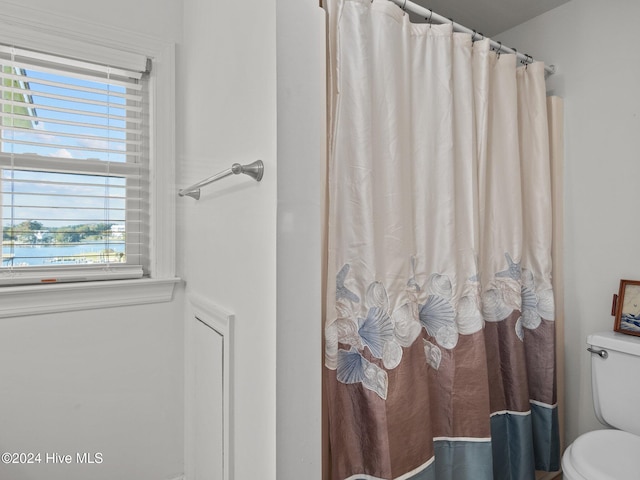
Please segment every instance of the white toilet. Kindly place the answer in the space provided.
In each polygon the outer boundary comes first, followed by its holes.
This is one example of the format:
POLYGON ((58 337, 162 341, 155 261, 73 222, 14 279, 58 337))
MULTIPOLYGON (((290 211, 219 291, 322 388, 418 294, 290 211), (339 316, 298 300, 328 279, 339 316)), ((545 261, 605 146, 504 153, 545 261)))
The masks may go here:
POLYGON ((592 359, 592 390, 596 416, 600 422, 615 429, 591 431, 578 437, 566 450, 562 458, 563 480, 640 480, 640 390, 640 338, 611 331, 590 335, 587 339, 592 359))

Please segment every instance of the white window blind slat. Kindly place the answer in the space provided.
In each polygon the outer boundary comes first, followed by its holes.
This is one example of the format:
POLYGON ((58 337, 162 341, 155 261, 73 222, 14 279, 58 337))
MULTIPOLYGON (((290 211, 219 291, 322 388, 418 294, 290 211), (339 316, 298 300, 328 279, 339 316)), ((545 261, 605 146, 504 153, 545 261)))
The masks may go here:
MULTIPOLYGON (((89 112, 87 111, 69 108, 64 108, 48 105, 39 105, 39 110, 75 115, 81 115, 87 118, 88 123, 91 118, 103 118, 124 121, 125 118, 119 119, 112 114, 97 112, 89 112)), ((3 103, 6 106, 21 107, 25 107, 24 102, 15 102, 11 100, 4 100, 3 103)), ((134 123, 138 124, 142 123, 142 118, 132 118, 126 117, 126 123, 134 123)), ((14 114, 17 115, 30 116, 27 114, 14 114)))
MULTIPOLYGON (((133 140, 125 138, 119 138, 107 136, 101 136, 76 133, 70 133, 50 130, 49 132, 52 137, 60 137, 91 141, 119 144, 135 145, 140 146, 143 142, 140 140, 133 140)), ((19 132, 23 134, 25 133, 24 128, 5 127, 2 129, 6 132, 19 132)), ((20 143, 13 139, 7 139, 6 143, 20 143)), ((1 117, 12 117, 6 114, 1 117)), ((83 150, 89 149, 88 147, 84 147, 83 150)), ((44 142, 35 144, 45 144, 44 142)), ((30 142, 29 144, 34 144, 34 142, 30 142)), ((110 127, 102 127, 110 129, 110 127)), ((113 150, 117 151, 119 150, 115 149, 113 150)))
POLYGON ((113 279, 140 278, 148 268, 148 215, 142 208, 148 204, 148 162, 145 77, 139 73, 0 45, 0 216, 3 228, 0 286, 8 285, 113 279))
MULTIPOLYGON (((59 172, 82 175, 95 174, 102 177, 112 175, 116 177, 138 178, 142 178, 141 168, 146 168, 143 164, 134 162, 110 162, 92 158, 86 158, 79 162, 75 159, 71 158, 47 157, 34 154, 22 154, 18 155, 6 154, 0 152, 0 167, 13 167, 17 170, 30 171, 48 171, 59 172)), ((92 177, 86 177, 85 181, 94 183, 99 182, 104 185, 104 178, 96 179, 92 177)), ((51 178, 62 178, 59 176, 51 178)), ((73 181, 71 183, 75 184, 77 182, 73 181)))
MULTIPOLYGON (((43 99, 57 100, 62 102, 66 102, 71 105, 76 105, 94 106, 114 109, 113 118, 126 119, 126 115, 118 115, 117 110, 130 111, 138 113, 142 113, 142 108, 131 104, 125 104, 113 101, 122 97, 114 95, 108 95, 108 92, 97 94, 95 99, 86 98, 72 95, 62 95, 44 91, 40 91, 38 96, 43 99), (98 99, 98 97, 108 97, 104 99, 98 99)), ((26 86, 23 88, 19 87, 5 86, 2 91, 6 94, 25 95, 26 86)), ((29 90, 31 91, 39 83, 35 82, 29 82, 29 90)), ((142 98, 138 96, 131 96, 137 98, 137 100, 130 100, 139 102, 142 98)), ((69 94, 74 92, 70 89, 65 89, 69 94)), ((2 79, 5 80, 12 81, 7 79, 2 79)), ((14 81, 11 83, 18 83, 14 81)))
MULTIPOLYGON (((120 104, 125 105, 126 101, 138 102, 141 98, 141 92, 132 90, 125 85, 118 87, 108 84, 100 84, 95 82, 74 80, 72 84, 61 81, 47 80, 33 77, 34 72, 30 71, 29 86, 38 85, 37 90, 51 95, 51 98, 56 98, 54 95, 58 93, 61 99, 79 102, 84 99, 93 97, 98 99, 109 97, 114 105, 120 104)), ((5 65, 4 71, 0 71, 0 77, 5 83, 5 88, 13 88, 19 90, 25 80, 24 76, 18 73, 13 73, 23 70, 22 68, 5 65)), ((42 73, 43 77, 49 74, 42 73)))
MULTIPOLYGON (((120 92, 103 88, 95 88, 52 80, 46 80, 42 78, 35 78, 31 77, 29 80, 30 84, 38 83, 38 84, 56 88, 62 88, 74 91, 98 94, 105 94, 109 93, 111 96, 128 100, 139 101, 140 95, 134 95, 124 92, 120 92)), ((0 77, 6 79, 21 81, 24 81, 24 77, 12 73, 8 70, 4 72, 0 72, 0 77)))
MULTIPOLYGON (((35 180, 12 178, 10 184, 15 187, 27 189, 28 186, 33 185, 41 185, 39 186, 50 185, 52 189, 58 186, 64 186, 71 185, 81 187, 104 187, 104 180, 102 183, 90 182, 85 179, 79 180, 75 182, 68 181, 64 181, 64 179, 50 180, 45 180, 41 178, 35 180)), ((127 186, 123 184, 122 186, 115 183, 111 183, 110 188, 114 189, 117 188, 123 190, 127 188, 141 188, 138 186, 131 185, 127 186)), ((137 171, 132 176, 138 176, 137 171)), ((5 185, 9 185, 9 182, 5 181, 5 185)), ((52 190, 47 190, 46 194, 52 190)), ((0 166, 3 164, 0 161, 0 166)), ((121 175, 125 177, 127 175, 121 175)))
POLYGON ((141 277, 140 272, 138 267, 130 265, 116 265, 110 262, 108 268, 96 268, 91 265, 87 265, 87 268, 79 268, 78 265, 68 261, 64 257, 60 257, 55 265, 50 266, 43 268, 25 267, 20 270, 16 269, 12 271, 11 275, 0 276, 0 286, 6 286, 36 284, 49 284, 75 282, 100 281, 118 279, 136 279, 141 277))
MULTIPOLYGON (((98 196, 75 194, 58 194, 52 193, 30 192, 15 192, 8 190, 2 190, 0 193, 9 194, 22 197, 27 199, 32 197, 36 198, 41 197, 47 198, 51 197, 70 198, 83 199, 81 198, 91 199, 112 200, 123 200, 127 197, 114 195, 104 195, 98 196)), ((73 208, 89 208, 87 207, 76 206, 73 208)), ((63 207, 49 206, 49 208, 61 208, 63 207)))
MULTIPOLYGON (((73 127, 77 127, 85 129, 102 129, 108 126, 111 131, 118 132, 130 132, 136 135, 142 135, 142 128, 120 127, 112 124, 117 122, 114 120, 108 124, 102 123, 92 123, 67 120, 57 118, 45 117, 41 115, 43 109, 41 107, 38 112, 38 123, 45 125, 63 125, 73 127)), ((30 116, 26 114, 14 114, 13 117, 26 121, 30 121, 30 116)), ((0 117, 8 117, 11 115, 0 112, 0 117)), ((118 121, 123 123, 127 123, 126 119, 118 121)))
MULTIPOLYGON (((63 155, 71 155, 73 154, 63 150, 72 150, 75 152, 94 152, 98 153, 137 156, 141 156, 141 152, 129 152, 124 149, 107 148, 93 147, 78 145, 74 145, 70 142, 64 143, 61 141, 58 143, 51 143, 12 139, 10 140, 4 140, 2 144, 30 147, 45 147, 51 149, 57 149, 61 151, 63 155)), ((14 129, 4 129, 10 131, 14 129)), ((49 156, 53 156, 51 153, 49 156)))

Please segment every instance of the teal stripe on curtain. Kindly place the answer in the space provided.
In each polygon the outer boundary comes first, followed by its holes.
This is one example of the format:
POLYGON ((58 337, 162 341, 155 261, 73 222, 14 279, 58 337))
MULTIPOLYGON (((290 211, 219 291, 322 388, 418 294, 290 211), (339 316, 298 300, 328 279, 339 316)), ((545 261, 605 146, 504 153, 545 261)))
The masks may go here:
POLYGON ((446 441, 438 440, 434 442, 435 450, 435 464, 436 478, 439 480, 493 480, 491 458, 492 446, 491 442, 446 441))
POLYGON ((493 448, 494 480, 535 480, 535 470, 534 449, 532 441, 532 415, 517 415, 506 413, 491 416, 491 429, 493 448))
MULTIPOLYGON (((438 440, 434 442, 435 452, 435 462, 420 472, 410 477, 401 476, 401 480, 493 480, 491 456, 492 452, 492 445, 489 441, 483 442, 438 440)), ((364 476, 349 479, 352 480, 371 480, 369 476, 364 476)))
POLYGON ((559 429, 558 410, 556 406, 551 408, 536 404, 532 404, 531 407, 532 414, 533 442, 536 469, 546 471, 556 471, 560 470, 560 452, 559 429))

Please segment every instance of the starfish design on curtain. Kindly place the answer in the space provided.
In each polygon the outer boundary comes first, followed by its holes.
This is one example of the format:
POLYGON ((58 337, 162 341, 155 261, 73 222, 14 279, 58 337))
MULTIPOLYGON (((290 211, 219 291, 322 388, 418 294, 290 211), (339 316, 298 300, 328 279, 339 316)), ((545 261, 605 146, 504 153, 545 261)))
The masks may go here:
POLYGON ((350 270, 350 265, 346 263, 338 273, 336 277, 336 300, 345 299, 349 300, 355 303, 359 303, 360 300, 358 296, 344 285, 345 280, 350 270))
POLYGON ((507 277, 520 282, 522 270, 520 262, 514 262, 509 253, 505 253, 506 259, 509 265, 507 269, 503 271, 495 273, 495 277, 507 277))

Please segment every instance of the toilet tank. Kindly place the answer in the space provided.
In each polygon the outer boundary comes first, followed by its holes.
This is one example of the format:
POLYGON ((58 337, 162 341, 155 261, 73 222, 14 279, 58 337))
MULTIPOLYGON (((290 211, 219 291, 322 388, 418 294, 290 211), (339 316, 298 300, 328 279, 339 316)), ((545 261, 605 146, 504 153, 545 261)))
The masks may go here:
POLYGON ((637 407, 640 403, 640 338, 611 331, 588 335, 587 344, 594 350, 603 350, 607 352, 606 358, 596 354, 591 353, 592 375, 592 386, 595 412, 599 421, 604 424, 640 436, 640 417, 637 413, 637 407))

